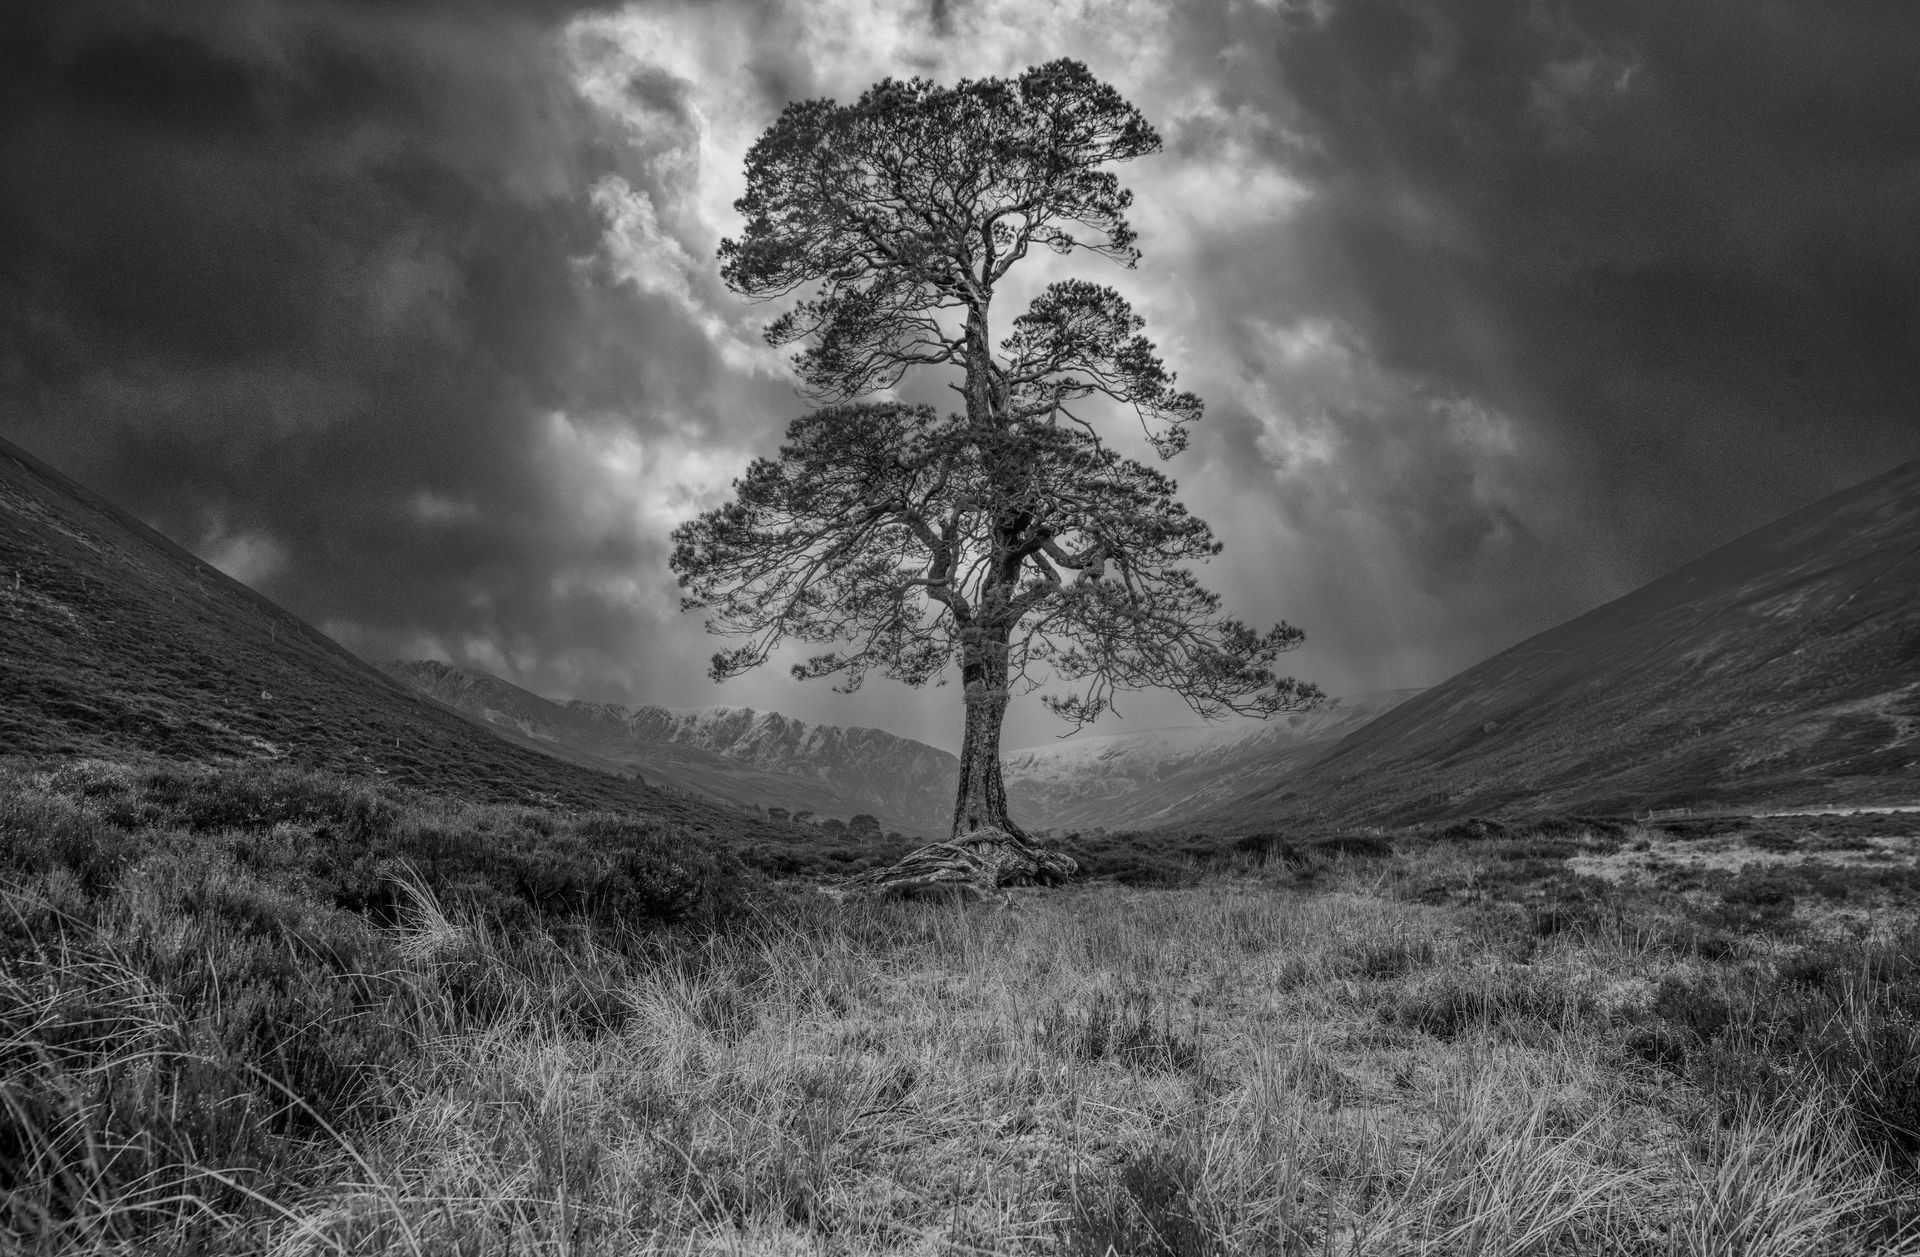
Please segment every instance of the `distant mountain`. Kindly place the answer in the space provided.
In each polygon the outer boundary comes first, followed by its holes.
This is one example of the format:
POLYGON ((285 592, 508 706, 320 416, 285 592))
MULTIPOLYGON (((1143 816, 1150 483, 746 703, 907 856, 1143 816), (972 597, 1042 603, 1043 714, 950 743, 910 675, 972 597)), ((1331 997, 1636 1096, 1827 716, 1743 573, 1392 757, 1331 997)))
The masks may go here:
POLYGON ((1475 666, 1366 725, 1297 773, 1253 789, 1197 823, 1243 827, 1304 817, 1394 823, 1477 813, 1616 812, 1684 806, 1870 805, 1920 803, 1920 466, 1919 460, 1795 512, 1626 595, 1475 666))
POLYGON ((789 841, 784 831, 729 810, 652 790, 630 770, 579 750, 484 724, 387 676, 271 601, 225 575, 118 508, 12 445, 0 440, 0 755, 187 761, 270 760, 366 777, 480 801, 539 802, 660 814, 723 842, 789 841))
MULTIPOLYGON (((686 710, 547 699, 484 672, 431 661, 398 661, 384 665, 391 674, 497 728, 641 773, 649 779, 731 803, 801 810, 844 820, 861 813, 873 814, 885 828, 932 838, 947 834, 957 787, 958 760, 945 751, 875 729, 813 725, 775 713, 728 706, 686 710)), ((1322 710, 1241 727, 1174 729, 1076 739, 1004 753, 1012 815, 1029 829, 1142 828, 1177 822, 1281 775, 1323 751, 1336 739, 1419 691, 1406 690, 1335 701, 1322 710)))
POLYGON ((1044 829, 1147 828, 1183 822, 1255 788, 1280 781, 1345 736, 1422 691, 1405 689, 1331 700, 1316 711, 1277 717, 1262 723, 1215 727, 1184 727, 1072 739, 1005 753, 1004 766, 1011 808, 1016 818, 1044 829))
POLYGON ((957 790, 958 760, 948 752, 876 729, 814 725, 777 714, 730 706, 685 710, 579 701, 554 702, 481 671, 430 661, 398 661, 384 665, 392 675, 490 724, 545 744, 572 749, 678 787, 728 802, 806 811, 843 820, 862 813, 874 815, 884 828, 929 837, 946 835, 957 790))

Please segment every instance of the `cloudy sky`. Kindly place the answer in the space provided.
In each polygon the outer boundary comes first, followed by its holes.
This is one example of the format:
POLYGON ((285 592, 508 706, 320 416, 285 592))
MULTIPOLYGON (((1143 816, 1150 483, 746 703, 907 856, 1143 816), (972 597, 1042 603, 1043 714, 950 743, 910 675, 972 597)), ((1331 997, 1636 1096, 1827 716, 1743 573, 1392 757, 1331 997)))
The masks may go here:
MULTIPOLYGON (((673 524, 725 498, 730 480, 805 405, 757 331, 767 316, 720 285, 713 250, 736 229, 744 150, 790 100, 852 96, 882 76, 1002 76, 1059 56, 1079 57, 1148 114, 1166 151, 1125 168, 1146 260, 1131 274, 1088 260, 1078 272, 1124 289, 1208 417, 1171 472, 1229 546, 1207 575, 1239 617, 1306 628, 1293 670, 1339 693, 1428 684, 1793 509, 1920 454, 1920 4, 1770 0, 1013 2, 589 4, 552 0, 196 0, 196 4, 28 0, 0 18, 0 431, 370 657, 435 657, 481 666, 546 694, 677 705, 744 704, 956 744, 958 693, 875 683, 849 697, 776 667, 717 687, 703 673, 716 641, 680 613, 664 555, 673 524)), ((1109 729, 1184 722, 1178 701, 1142 695, 1109 729)), ((1031 699, 1009 717, 1008 745, 1042 742, 1059 730, 1031 699)))

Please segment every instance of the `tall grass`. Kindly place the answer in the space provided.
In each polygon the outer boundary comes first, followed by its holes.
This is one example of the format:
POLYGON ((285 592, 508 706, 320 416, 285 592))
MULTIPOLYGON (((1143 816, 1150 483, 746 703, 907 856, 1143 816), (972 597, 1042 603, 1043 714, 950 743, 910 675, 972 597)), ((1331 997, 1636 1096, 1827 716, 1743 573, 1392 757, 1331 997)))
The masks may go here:
MULTIPOLYGON (((1672 941, 1671 903, 1582 900, 1543 930, 1539 886, 1512 870, 1547 858, 1501 834, 1477 847, 1327 846, 1240 864, 1172 889, 1100 885, 970 906, 849 902, 761 891, 718 913, 726 887, 681 897, 680 923, 633 907, 668 900, 587 890, 549 898, 501 872, 551 860, 631 878, 590 859, 581 818, 561 813, 437 811, 401 798, 362 807, 378 893, 330 853, 355 812, 322 782, 218 820, 191 795, 89 773, 84 780, 14 779, 0 809, 14 869, 0 924, 0 1240, 26 1252, 436 1254, 1047 1252, 1077 1254, 1801 1254, 1915 1251, 1902 1043, 1913 1018, 1899 939, 1754 948, 1714 960, 1672 941), (520 855, 478 855, 462 835, 520 836, 520 855)), ((697 854, 659 847, 666 865, 698 869, 697 854)))

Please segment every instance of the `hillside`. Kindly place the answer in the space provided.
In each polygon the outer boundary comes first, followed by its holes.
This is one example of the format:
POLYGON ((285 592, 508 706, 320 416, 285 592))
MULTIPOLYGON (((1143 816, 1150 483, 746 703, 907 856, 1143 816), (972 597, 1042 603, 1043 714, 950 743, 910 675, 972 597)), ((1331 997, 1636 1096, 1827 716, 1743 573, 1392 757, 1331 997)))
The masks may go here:
POLYGON ((274 761, 487 802, 536 802, 656 813, 728 842, 779 833, 735 812, 652 790, 630 772, 581 752, 490 729, 386 676, 299 619, 23 451, 0 440, 0 755, 163 759, 183 762, 274 761))
MULTIPOLYGON (((945 751, 877 729, 815 725, 774 713, 727 706, 687 710, 548 699, 478 670, 431 661, 397 661, 383 665, 390 674, 491 726, 722 801, 847 819, 865 811, 901 833, 940 836, 947 831, 957 781, 958 759, 945 751)), ((1325 751, 1340 738, 1420 691, 1401 690, 1332 701, 1320 710, 1235 726, 1178 728, 1078 738, 1003 752, 1011 811, 1018 822, 1034 830, 1135 829, 1179 823, 1255 787, 1273 783, 1325 751)))
POLYGON ((661 782, 730 802, 807 811, 844 820, 861 813, 873 814, 884 828, 928 836, 946 834, 957 784, 958 759, 939 749, 877 729, 815 725, 770 712, 733 707, 674 710, 656 706, 628 707, 607 703, 553 701, 480 671, 429 661, 398 661, 384 665, 388 672, 420 690, 491 725, 551 746, 570 748, 661 782))
POLYGON ((1129 829, 1180 823, 1251 790, 1277 782, 1326 751, 1341 738, 1421 692, 1409 689, 1334 699, 1317 711, 1276 717, 1262 723, 1212 727, 1183 727, 1068 740, 1009 752, 1004 757, 1007 788, 1014 816, 1046 829, 1129 829))
POLYGON ((1288 820, 1395 823, 1469 814, 1632 811, 1686 806, 1763 808, 1920 803, 1920 462, 1913 462, 1793 513, 1585 615, 1538 635, 1436 686, 1351 735, 1293 778, 1254 789, 1200 822, 1243 827, 1288 820))

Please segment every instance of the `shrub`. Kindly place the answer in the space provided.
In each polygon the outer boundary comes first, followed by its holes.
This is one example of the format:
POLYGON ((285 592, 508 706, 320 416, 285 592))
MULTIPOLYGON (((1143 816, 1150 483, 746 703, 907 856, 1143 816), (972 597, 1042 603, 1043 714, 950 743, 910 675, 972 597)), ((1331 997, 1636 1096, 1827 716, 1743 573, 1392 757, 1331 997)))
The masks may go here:
POLYGON ((186 853, 217 851, 271 884, 391 926, 403 907, 402 879, 416 878, 436 896, 517 929, 545 916, 581 916, 610 936, 685 922, 713 927, 743 913, 751 883, 738 860, 700 848, 687 835, 649 816, 503 805, 467 805, 383 789, 320 773, 277 765, 245 765, 214 769, 175 766, 139 772, 88 762, 50 774, 42 791, 17 782, 0 805, 0 832, 22 831, 7 847, 14 875, 40 879, 62 866, 93 894, 103 893, 124 873, 132 852, 162 844, 186 853), (182 830, 193 838, 159 838, 182 830))

